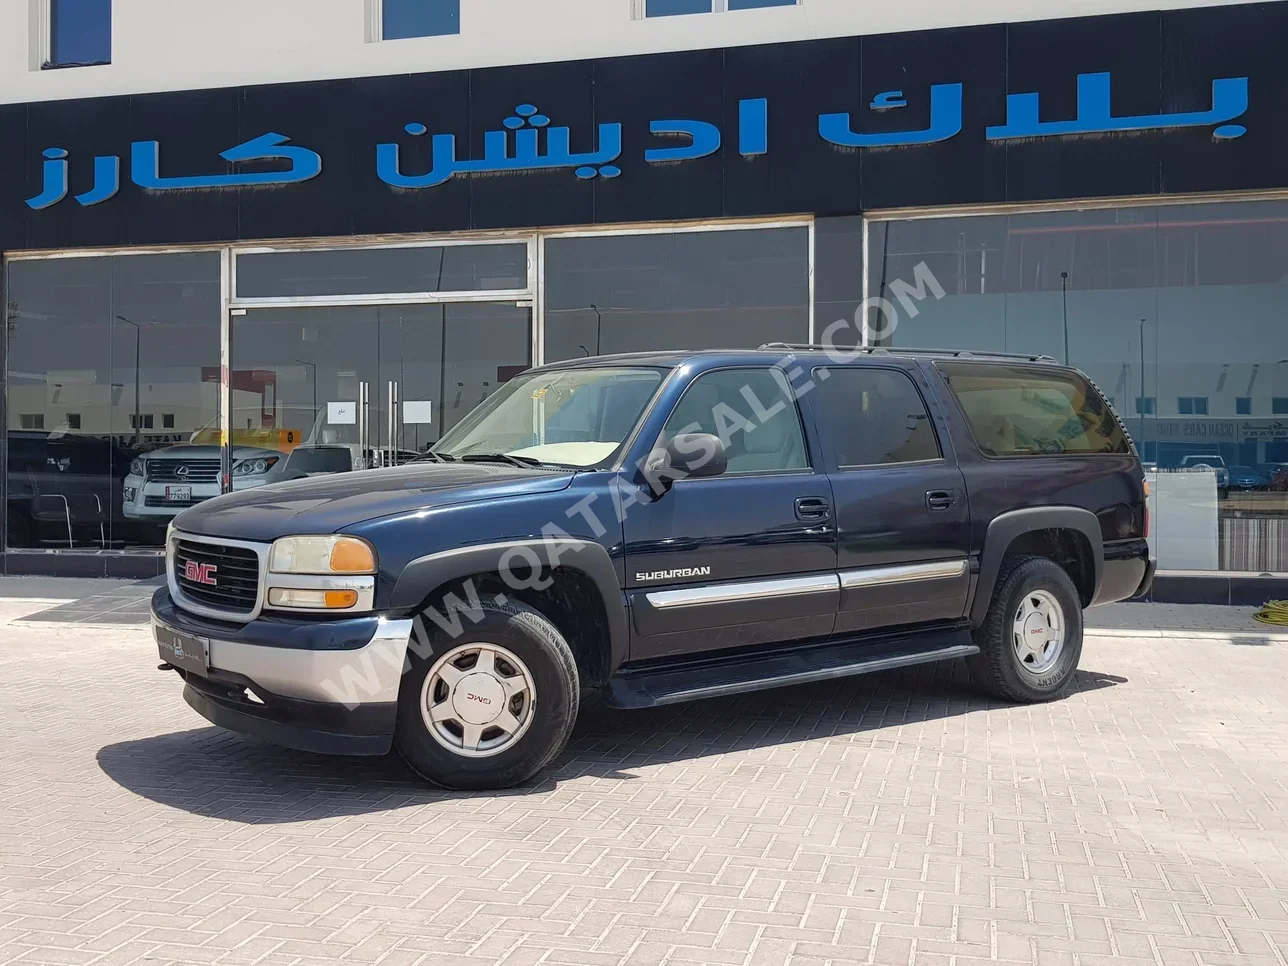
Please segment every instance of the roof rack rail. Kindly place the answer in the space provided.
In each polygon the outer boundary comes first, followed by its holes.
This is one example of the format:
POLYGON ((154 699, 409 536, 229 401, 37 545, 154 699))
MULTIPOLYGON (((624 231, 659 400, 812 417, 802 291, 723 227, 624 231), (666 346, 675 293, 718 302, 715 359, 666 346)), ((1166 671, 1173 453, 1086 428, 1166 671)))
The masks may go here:
POLYGON ((807 351, 833 351, 838 350, 848 354, 861 353, 872 355, 914 355, 943 356, 955 358, 1004 359, 1034 362, 1059 363, 1054 357, 1044 354, 1000 352, 983 350, 964 350, 925 348, 879 347, 841 347, 833 345, 798 343, 772 342, 760 345, 761 350, 777 349, 807 351))

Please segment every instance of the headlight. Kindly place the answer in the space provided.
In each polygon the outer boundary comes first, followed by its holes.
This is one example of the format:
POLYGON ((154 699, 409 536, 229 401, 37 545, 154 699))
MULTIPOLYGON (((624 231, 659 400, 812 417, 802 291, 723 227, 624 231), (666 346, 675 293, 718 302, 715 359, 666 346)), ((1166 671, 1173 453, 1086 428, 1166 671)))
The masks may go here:
POLYGON ((280 460, 274 456, 273 458, 257 458, 237 461, 233 466, 232 472, 234 477, 260 476, 265 474, 280 460))
POLYGON ((274 573, 326 575, 331 574, 372 574, 376 572, 375 553, 367 542, 359 538, 340 535, 298 536, 279 538, 272 546, 269 558, 269 571, 274 573))
POLYGON ((145 461, 141 458, 134 458, 129 465, 129 474, 137 476, 145 476, 145 461))

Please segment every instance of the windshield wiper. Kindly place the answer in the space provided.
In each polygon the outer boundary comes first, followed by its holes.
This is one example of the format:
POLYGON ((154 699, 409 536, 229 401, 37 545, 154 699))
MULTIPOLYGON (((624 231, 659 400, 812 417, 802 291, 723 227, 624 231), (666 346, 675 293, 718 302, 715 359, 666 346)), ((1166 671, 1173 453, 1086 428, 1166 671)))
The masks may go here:
POLYGON ((426 462, 449 463, 459 462, 459 458, 451 455, 435 452, 431 450, 423 453, 416 457, 412 462, 426 462))
POLYGON ((471 453, 463 455, 458 458, 461 462, 497 462, 525 468, 540 467, 554 464, 547 464, 540 460, 531 457, 521 456, 498 452, 496 453, 471 453))

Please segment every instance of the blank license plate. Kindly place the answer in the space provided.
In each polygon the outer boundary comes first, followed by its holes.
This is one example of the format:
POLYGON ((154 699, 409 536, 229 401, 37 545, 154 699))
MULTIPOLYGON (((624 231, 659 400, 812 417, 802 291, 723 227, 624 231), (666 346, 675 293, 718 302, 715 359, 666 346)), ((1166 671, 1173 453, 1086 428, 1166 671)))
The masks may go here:
POLYGON ((190 502, 192 498, 192 490, 191 486, 167 486, 165 490, 165 500, 168 502, 190 502))
POLYGON ((161 660, 184 670, 206 675, 208 667, 208 640, 183 634, 163 625, 156 624, 153 629, 161 660))

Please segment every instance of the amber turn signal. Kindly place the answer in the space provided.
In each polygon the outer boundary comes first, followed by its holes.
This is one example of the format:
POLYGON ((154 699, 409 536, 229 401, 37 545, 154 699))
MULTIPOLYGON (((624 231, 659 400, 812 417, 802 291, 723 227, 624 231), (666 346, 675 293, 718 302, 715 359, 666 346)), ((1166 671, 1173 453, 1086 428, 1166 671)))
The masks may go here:
POLYGON ((367 574, 374 572, 376 564, 374 555, 370 547, 365 541, 351 537, 338 537, 330 553, 330 570, 334 573, 367 574))

